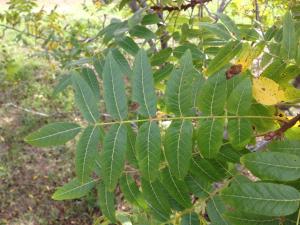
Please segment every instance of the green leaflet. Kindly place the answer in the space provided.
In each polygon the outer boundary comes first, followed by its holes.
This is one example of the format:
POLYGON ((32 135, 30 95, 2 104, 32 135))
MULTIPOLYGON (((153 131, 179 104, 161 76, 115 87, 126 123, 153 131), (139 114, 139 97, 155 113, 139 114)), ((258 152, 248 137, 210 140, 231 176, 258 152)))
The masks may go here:
POLYGON ((119 11, 121 11, 124 7, 124 6, 130 2, 130 0, 121 0, 119 4, 119 11))
POLYGON ((191 212, 186 214, 181 218, 181 220, 180 225, 200 225, 200 221, 198 216, 197 213, 193 212, 191 212))
POLYGON ((191 109, 193 105, 192 98, 193 93, 192 92, 192 85, 191 81, 193 77, 193 72, 192 74, 193 68, 192 57, 191 53, 188 49, 181 58, 180 61, 180 68, 173 70, 167 84, 165 93, 166 99, 166 103, 168 111, 172 112, 176 115, 182 116, 183 115, 188 115, 191 113, 191 109))
POLYGON ((141 173, 142 177, 151 181, 155 180, 158 175, 158 171, 160 162, 161 152, 161 143, 160 130, 156 122, 152 121, 153 122, 147 122, 142 125, 139 129, 138 134, 136 140, 136 146, 135 144, 136 149, 137 157, 139 165, 139 169, 141 173))
POLYGON ((174 67, 173 64, 167 63, 158 70, 153 74, 154 79, 154 83, 156 84, 163 80, 172 72, 174 67))
POLYGON ((127 76, 131 77, 132 73, 132 71, 126 59, 122 54, 117 48, 113 48, 115 49, 112 49, 112 53, 113 57, 118 64, 119 65, 119 69, 120 69, 123 75, 127 75, 127 76))
POLYGON ((200 120, 197 138, 198 147, 201 153, 204 158, 215 158, 217 155, 223 142, 224 124, 224 119, 218 119, 212 118, 214 119, 200 120))
POLYGON ((234 22, 230 17, 225 14, 218 13, 217 15, 219 18, 221 22, 226 28, 229 33, 231 33, 231 34, 239 39, 241 38, 240 35, 240 31, 234 22))
POLYGON ((170 168, 165 168, 161 173, 161 180, 162 184, 168 192, 179 204, 185 208, 188 208, 192 206, 189 194, 188 187, 187 187, 185 182, 174 177, 170 170, 170 168))
POLYGON ((170 56, 172 52, 172 49, 170 48, 166 48, 164 49, 163 49, 157 53, 152 56, 151 59, 151 65, 154 66, 160 65, 166 62, 170 56))
POLYGON ((282 40, 281 53, 282 57, 289 59, 295 59, 297 54, 297 46, 298 42, 296 34, 295 25, 294 21, 293 20, 291 12, 289 12, 291 11, 287 12, 283 18, 283 36, 282 40))
POLYGON ((100 141, 100 127, 98 126, 88 126, 83 132, 78 142, 76 152, 76 161, 75 166, 76 170, 76 174, 78 178, 81 183, 85 183, 89 178, 96 164, 95 158, 97 157, 98 151, 98 145, 100 141))
POLYGON ((101 164, 103 168, 103 179, 106 186, 109 191, 113 191, 117 184, 118 180, 122 173, 125 161, 126 150, 127 138, 127 128, 125 124, 114 124, 110 129, 106 135, 104 139, 104 143, 102 155, 102 162, 101 164))
POLYGON ((120 179, 120 185, 122 192, 124 195, 127 201, 131 203, 144 209, 147 209, 147 204, 144 199, 141 192, 139 191, 138 187, 135 182, 133 178, 129 175, 128 174, 124 174, 120 179))
POLYGON ((300 43, 298 43, 297 52, 296 63, 299 64, 300 62, 300 43))
POLYGON ((288 153, 296 155, 300 157, 300 141, 298 140, 285 140, 283 141, 273 141, 269 144, 268 144, 267 148, 271 151, 273 152, 277 152, 288 153))
POLYGON ((203 28, 210 32, 225 40, 228 40, 232 38, 231 34, 230 33, 227 29, 223 24, 215 23, 213 24, 205 22, 200 23, 200 26, 205 27, 203 28))
POLYGON ((103 29, 101 30, 100 34, 101 36, 104 35, 103 39, 104 43, 108 44, 115 36, 115 32, 123 28, 123 29, 127 27, 127 23, 125 22, 126 21, 122 22, 119 20, 113 20, 115 21, 111 21, 111 23, 103 29))
POLYGON ((95 96, 95 97, 98 101, 100 98, 100 91, 98 81, 96 76, 93 70, 89 68, 85 67, 83 67, 81 71, 81 75, 88 84, 93 92, 95 96))
POLYGON ((223 161, 234 163, 238 163, 240 162, 240 158, 242 155, 243 154, 239 151, 236 151, 231 145, 227 144, 225 145, 223 145, 220 150, 217 158, 218 160, 223 161))
POLYGON ((95 168, 94 170, 96 174, 98 177, 102 177, 101 172, 102 174, 101 170, 102 172, 101 157, 100 153, 97 153, 95 159, 94 158, 95 162, 95 168))
POLYGON ((202 74, 199 71, 195 70, 194 71, 194 78, 192 87, 193 97, 193 103, 194 113, 197 108, 199 101, 199 97, 202 87, 206 81, 202 74))
MULTIPOLYGON (((251 123, 255 126, 255 129, 256 131, 261 133, 270 131, 276 129, 276 122, 272 120, 260 118, 256 118, 254 119, 250 119, 251 123)), ((275 110, 274 107, 266 106, 261 104, 255 103, 256 104, 252 104, 250 109, 248 115, 259 116, 266 116, 271 117, 275 114, 275 110)))
POLYGON ((251 214, 247 214, 242 212, 234 211, 236 212, 226 212, 224 215, 224 216, 230 225, 281 225, 280 220, 281 219, 272 217, 255 215, 251 214))
POLYGON ((300 157, 293 155, 285 153, 279 152, 258 152, 256 153, 252 153, 244 155, 241 159, 241 163, 248 169, 256 176, 264 180, 288 181, 296 180, 300 178, 300 157))
POLYGON ((185 181, 190 191, 191 192, 196 196, 203 199, 209 196, 212 191, 213 191, 212 184, 205 176, 203 177, 201 176, 197 176, 193 174, 188 174, 185 179, 185 181))
POLYGON ((130 164, 136 168, 138 168, 138 162, 136 156, 135 144, 136 138, 136 134, 133 130, 129 124, 127 127, 127 144, 126 159, 128 162, 130 164))
POLYGON ((124 83, 122 74, 117 63, 114 58, 112 54, 112 52, 109 52, 107 57, 105 63, 103 71, 104 96, 104 99, 108 113, 115 119, 122 120, 126 118, 127 116, 127 101, 125 89, 125 85, 124 83))
POLYGON ((238 86, 239 83, 249 76, 253 76, 251 74, 247 74, 247 72, 243 73, 237 76, 235 76, 230 79, 226 81, 226 88, 228 99, 234 89, 238 86))
POLYGON ((212 222, 211 225, 231 225, 231 224, 227 222, 223 214, 225 210, 225 206, 220 197, 218 196, 214 196, 216 197, 211 198, 207 205, 207 211, 210 221, 212 222))
POLYGON ((99 78, 102 80, 102 74, 104 66, 105 61, 102 56, 102 55, 99 54, 95 56, 93 60, 93 65, 96 72, 99 78))
POLYGON ((66 89, 67 87, 68 86, 72 84, 72 75, 68 74, 64 75, 62 75, 59 80, 55 87, 54 88, 53 92, 53 96, 55 96, 59 93, 66 89))
POLYGON ((158 180, 154 181, 155 182, 150 182, 142 178, 142 188, 143 194, 148 203, 149 208, 153 211, 155 215, 157 215, 158 219, 164 221, 168 220, 171 212, 170 207, 169 201, 168 200, 168 196, 166 195, 166 191, 158 180))
POLYGON ((94 187, 97 180, 90 180, 85 183, 81 183, 77 178, 73 179, 73 180, 61 187, 56 190, 52 197, 52 199, 57 200, 61 200, 76 199, 80 198, 84 196, 94 187))
POLYGON ((74 123, 60 122, 56 122, 58 123, 54 123, 46 125, 38 130, 30 134, 26 137, 25 138, 25 142, 26 142, 34 146, 41 147, 43 147, 56 146, 64 144, 68 141, 72 139, 78 134, 81 129, 82 128, 78 125, 74 123))
POLYGON ((142 15, 144 11, 143 9, 140 9, 134 12, 134 13, 127 21, 129 29, 130 29, 139 24, 141 21, 143 17, 143 15, 142 15))
POLYGON ((218 72, 219 71, 230 62, 233 58, 239 54, 242 49, 242 45, 243 45, 241 41, 231 41, 222 48, 219 51, 212 61, 209 64, 206 73, 207 76, 210 76, 218 72))
POLYGON ((271 79, 275 81, 280 81, 280 76, 284 71, 287 65, 283 60, 279 59, 274 59, 272 63, 265 69, 261 75, 261 76, 270 78, 271 79))
POLYGON ((114 192, 110 192, 106 187, 104 183, 105 182, 100 181, 100 182, 98 185, 97 190, 100 208, 102 213, 113 223, 116 223, 115 208, 115 203, 114 196, 115 196, 114 192))
POLYGON ((264 35, 264 37, 266 41, 270 41, 274 36, 277 30, 277 27, 274 25, 268 29, 267 30, 264 35))
POLYGON ((138 113, 143 116, 148 117, 152 117, 156 115, 157 98, 155 93, 154 84, 151 66, 148 59, 146 52, 141 48, 136 56, 134 64, 133 77, 133 91, 132 89, 133 100, 139 104, 138 113))
POLYGON ((143 25, 147 25, 156 24, 160 22, 161 20, 156 13, 152 13, 154 14, 148 14, 143 17, 141 23, 143 25))
POLYGON ((224 189, 221 194, 222 199, 228 204, 237 209, 243 211, 247 213, 252 213, 260 215, 271 216, 282 216, 289 215, 293 213, 298 209, 299 205, 300 197, 300 193, 295 189, 289 186, 280 184, 266 183, 243 183, 239 185, 232 185, 228 188, 224 189))
POLYGON ((200 89, 199 100, 199 108, 203 114, 208 115, 223 115, 224 113, 224 108, 226 100, 226 79, 224 73, 225 72, 220 72, 216 74, 208 78, 208 79, 204 84, 201 90, 200 89))
POLYGON ((196 61, 197 60, 203 60, 205 56, 203 52, 201 51, 200 50, 198 46, 194 44, 188 43, 181 45, 177 47, 173 50, 173 53, 174 57, 179 58, 181 58, 187 50, 190 50, 192 55, 192 59, 196 61))
POLYGON ((146 40, 155 39, 156 37, 156 35, 150 30, 144 26, 138 25, 135 26, 129 31, 130 35, 136 37, 141 38, 146 40))
POLYGON ((251 84, 250 78, 245 78, 247 79, 242 80, 233 90, 230 95, 227 102, 227 111, 235 115, 243 115, 247 114, 251 106, 252 102, 252 82, 251 84))
POLYGON ((100 115, 98 108, 98 102, 94 94, 94 93, 86 81, 78 74, 74 74, 72 77, 73 84, 75 91, 75 100, 76 104, 83 115, 83 116, 88 122, 95 123, 99 119, 100 115))
POLYGON ((218 181, 222 180, 225 176, 224 170, 218 166, 215 160, 212 160, 202 159, 199 157, 193 157, 192 159, 192 163, 190 168, 190 172, 197 177, 201 177, 202 178, 213 182, 214 181, 218 181))
POLYGON ((233 118, 235 119, 229 119, 228 122, 228 126, 227 128, 228 132, 229 140, 232 146, 237 149, 241 149, 250 142, 251 139, 253 134, 252 127, 249 119, 237 118, 233 118))
MULTIPOLYGON (((261 38, 261 34, 257 31, 258 30, 254 28, 250 25, 246 25, 248 26, 242 27, 239 29, 240 33, 240 38, 241 36, 243 40, 251 41, 255 42, 261 38)), ((253 50, 255 51, 254 48, 253 50)))
POLYGON ((125 50, 127 52, 133 56, 135 56, 139 50, 139 46, 129 37, 127 36, 123 38, 117 42, 119 46, 125 50))
POLYGON ((193 126, 191 121, 185 120, 179 121, 173 121, 167 130, 165 135, 164 146, 164 150, 167 161, 171 171, 174 176, 179 179, 183 179, 186 175, 188 171, 192 154, 192 146, 193 126))

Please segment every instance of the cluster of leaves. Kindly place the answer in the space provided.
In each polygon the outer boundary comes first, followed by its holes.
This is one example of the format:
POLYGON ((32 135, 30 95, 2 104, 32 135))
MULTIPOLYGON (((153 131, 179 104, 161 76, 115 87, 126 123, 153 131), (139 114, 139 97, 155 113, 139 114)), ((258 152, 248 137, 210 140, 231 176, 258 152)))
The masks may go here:
POLYGON ((115 193, 121 191, 125 199, 137 212, 132 220, 137 224, 201 224, 235 225, 256 224, 296 224, 300 198, 299 186, 300 174, 299 136, 290 134, 287 139, 268 142, 263 151, 254 152, 248 151, 257 141, 257 137, 278 128, 284 120, 273 115, 278 103, 285 102, 298 103, 300 92, 293 85, 293 81, 300 73, 299 63, 300 57, 300 27, 290 11, 283 18, 282 26, 274 26, 265 31, 252 27, 238 26, 226 15, 218 14, 219 23, 201 22, 200 27, 186 24, 180 25, 181 30, 173 29, 172 33, 162 25, 159 15, 148 13, 147 8, 136 11, 127 21, 114 20, 100 32, 103 42, 109 47, 97 57, 93 58, 93 65, 74 70, 62 78, 55 90, 56 94, 71 84, 75 93, 75 102, 86 122, 83 126, 72 122, 60 122, 47 125, 26 137, 27 143, 42 147, 61 145, 72 139, 82 131, 77 143, 75 164, 76 178, 57 190, 52 197, 56 200, 73 199, 83 197, 96 187, 101 210, 107 219, 113 223, 118 223, 115 208, 115 193), (156 41, 173 44, 158 51, 156 41), (145 50, 147 42, 151 48, 145 50), (246 171, 250 171, 253 175, 247 175, 246 171), (157 31, 153 31, 157 23, 157 31))
MULTIPOLYGON (((11 0, 7 3, 8 9, 0 13, 0 26, 1 36, 3 37, 12 31, 15 33, 15 40, 31 48, 38 47, 42 50, 42 56, 53 59, 61 63, 64 68, 70 61, 78 59, 82 57, 89 57, 95 53, 91 47, 96 43, 90 43, 90 39, 94 37, 101 28, 102 24, 98 21, 92 20, 88 18, 84 19, 71 19, 59 12, 58 12, 56 7, 49 11, 43 8, 39 8, 36 0, 11 0)), ((93 13, 88 7, 84 7, 87 15, 92 15, 93 13)))

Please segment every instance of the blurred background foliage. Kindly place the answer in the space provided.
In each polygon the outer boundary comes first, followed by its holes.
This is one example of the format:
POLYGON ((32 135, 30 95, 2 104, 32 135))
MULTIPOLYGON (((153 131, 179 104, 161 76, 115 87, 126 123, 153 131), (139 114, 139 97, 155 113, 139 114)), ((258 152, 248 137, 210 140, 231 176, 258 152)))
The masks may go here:
MULTIPOLYGON (((22 140, 24 136, 41 125, 50 121, 69 119, 80 120, 78 113, 73 105, 73 93, 69 89, 57 95, 53 96, 53 90, 59 80, 71 70, 85 64, 92 64, 101 69, 103 53, 107 47, 115 47, 118 40, 105 27, 110 24, 117 23, 129 18, 128 26, 138 23, 132 15, 135 6, 128 4, 129 0, 115 1, 104 0, 84 1, 70 1, 63 5, 33 0, 10 0, 0 2, 0 154, 0 218, 0 224, 90 224, 100 214, 94 209, 95 200, 92 195, 87 197, 87 201, 67 202, 55 202, 49 200, 55 186, 65 183, 74 171, 72 170, 74 149, 72 142, 69 146, 46 152, 29 146, 25 146, 22 140), (22 206, 13 202, 21 203, 19 196, 23 196, 22 206)), ((230 17, 238 24, 246 28, 252 27, 265 31, 273 25, 281 26, 282 22, 281 18, 288 8, 294 10, 294 16, 300 20, 300 4, 295 0, 288 1, 276 0, 213 0, 205 5, 180 12, 174 11, 165 11, 163 21, 159 18, 149 18, 151 30, 158 36, 162 37, 168 32, 167 40, 172 39, 170 46, 175 47, 175 41, 181 44, 191 44, 199 42, 201 31, 201 22, 212 22, 217 19, 216 13, 224 13, 230 17), (157 27, 155 22, 163 24, 157 27)), ((186 3, 184 1, 161 0, 161 5, 176 6, 186 3)), ((142 45, 158 46, 163 39, 156 39, 154 44, 140 39, 136 41, 142 45)), ((141 1, 151 6, 157 5, 156 0, 141 1)), ((212 47, 206 50, 214 54, 216 49, 212 47)), ((274 51, 276 51, 276 43, 273 43, 274 51)), ((155 48, 152 53, 155 59, 155 48)), ((252 34, 247 37, 251 40, 252 34)), ((167 55, 169 50, 164 50, 167 55)))

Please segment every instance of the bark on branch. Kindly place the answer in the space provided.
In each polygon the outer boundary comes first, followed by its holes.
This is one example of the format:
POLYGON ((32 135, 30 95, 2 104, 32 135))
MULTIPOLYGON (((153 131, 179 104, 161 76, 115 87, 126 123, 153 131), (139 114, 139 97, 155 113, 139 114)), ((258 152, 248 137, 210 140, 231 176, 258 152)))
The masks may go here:
POLYGON ((200 5, 211 1, 213 0, 191 0, 191 2, 187 4, 184 4, 180 6, 161 6, 159 5, 151 6, 151 9, 155 11, 170 11, 168 12, 177 11, 185 11, 190 8, 194 8, 195 6, 200 5))
POLYGON ((283 124, 280 128, 274 131, 272 131, 264 135, 264 139, 268 141, 271 140, 279 138, 281 138, 286 131, 292 127, 299 121, 300 121, 300 114, 298 114, 298 115, 284 123, 283 124))

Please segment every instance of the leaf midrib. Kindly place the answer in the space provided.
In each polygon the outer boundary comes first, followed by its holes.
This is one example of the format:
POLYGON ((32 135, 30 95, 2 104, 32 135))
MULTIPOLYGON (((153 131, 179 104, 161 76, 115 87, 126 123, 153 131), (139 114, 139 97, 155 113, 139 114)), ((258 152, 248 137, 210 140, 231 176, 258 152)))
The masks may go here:
POLYGON ((296 202, 300 201, 300 197, 299 199, 276 199, 266 198, 262 198, 247 196, 235 195, 225 194, 221 194, 221 196, 228 197, 240 198, 245 199, 255 200, 259 201, 263 201, 280 202, 296 202))
POLYGON ((94 132, 96 128, 96 126, 94 126, 92 131, 89 136, 89 138, 87 144, 85 148, 84 160, 83 161, 82 168, 81 181, 83 184, 85 173, 86 163, 86 159, 88 151, 89 145, 90 145, 91 137, 92 137, 94 132))
POLYGON ((81 127, 78 127, 74 128, 62 131, 49 135, 33 139, 29 139, 28 141, 35 141, 47 138, 52 137, 56 135, 57 135, 67 132, 79 129, 81 129, 81 127))
POLYGON ((112 156, 111 160, 112 160, 110 164, 110 168, 109 181, 110 186, 112 183, 112 173, 114 162, 114 157, 116 145, 117 139, 118 139, 119 131, 122 125, 120 124, 118 128, 115 137, 114 135, 114 139, 112 151, 112 156))
POLYGON ((296 167, 298 166, 279 165, 273 164, 265 162, 263 162, 252 160, 244 159, 245 162, 250 162, 254 163, 259 164, 270 166, 282 168, 293 169, 299 170, 300 168, 300 166, 296 167))

